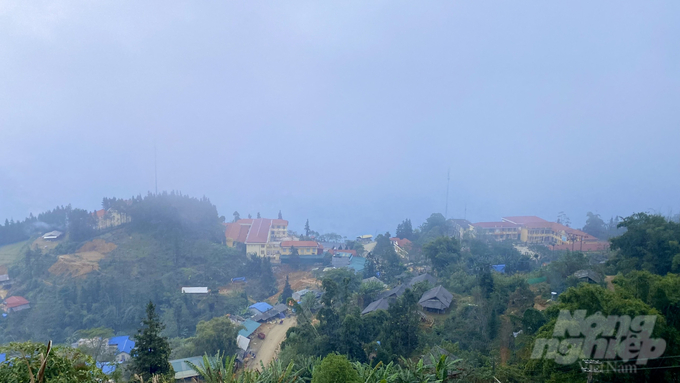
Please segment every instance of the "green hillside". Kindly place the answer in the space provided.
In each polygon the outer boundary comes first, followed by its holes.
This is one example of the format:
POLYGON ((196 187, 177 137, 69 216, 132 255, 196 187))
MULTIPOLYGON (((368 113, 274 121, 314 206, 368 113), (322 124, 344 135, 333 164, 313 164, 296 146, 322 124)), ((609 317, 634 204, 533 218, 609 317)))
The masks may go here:
POLYGON ((27 240, 7 245, 0 246, 0 265, 5 265, 9 266, 15 263, 21 256, 23 252, 31 241, 27 240))
MULTIPOLYGON (((146 304, 151 300, 160 308, 169 336, 191 336, 198 321, 241 311, 247 306, 247 294, 259 299, 271 295, 275 290, 275 283, 268 261, 247 258, 245 254, 223 244, 223 226, 214 207, 207 198, 197 199, 171 193, 137 198, 119 204, 133 219, 131 223, 103 232, 91 231, 89 225, 82 225, 77 237, 84 240, 77 242, 65 242, 46 253, 24 247, 22 251, 23 260, 10 268, 10 276, 14 281, 10 295, 24 296, 31 302, 31 309, 12 314, 0 321, 0 343, 17 340, 27 340, 64 342, 71 340, 77 330, 98 327, 109 327, 119 334, 133 334, 138 327, 146 304), (218 295, 218 287, 226 285, 236 276, 247 276, 250 280, 244 293, 228 296, 218 295), (208 286, 213 293, 200 296, 181 295, 181 286, 208 286)), ((68 238, 75 237, 71 231, 68 238)))

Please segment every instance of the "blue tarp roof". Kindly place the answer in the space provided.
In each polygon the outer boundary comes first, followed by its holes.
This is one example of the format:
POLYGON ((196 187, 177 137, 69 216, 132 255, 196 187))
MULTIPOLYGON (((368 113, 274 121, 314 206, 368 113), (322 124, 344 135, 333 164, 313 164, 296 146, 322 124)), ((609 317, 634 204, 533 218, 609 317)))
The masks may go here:
POLYGON ((5 353, 1 353, 0 356, 0 363, 5 361, 6 359, 6 355, 5 353))
POLYGON ((500 264, 496 265, 493 265, 491 266, 494 270, 498 272, 503 273, 505 272, 505 269, 506 265, 504 264, 500 264))
POLYGON ((245 321, 241 324, 245 327, 245 329, 239 330, 238 334, 247 337, 249 336, 260 327, 260 323, 257 322, 250 319, 249 319, 245 321))
POLYGON ((273 307, 269 304, 265 302, 258 302, 250 306, 249 307, 249 308, 253 308, 263 313, 267 311, 273 307))
POLYGON ((130 354, 136 343, 130 339, 129 336, 117 336, 119 337, 114 337, 109 340, 108 345, 116 345, 118 348, 118 352, 124 352, 130 354))
POLYGON ((117 366, 118 365, 114 363, 102 362, 97 362, 96 364, 98 368, 100 368, 104 374, 109 375, 115 371, 117 366))

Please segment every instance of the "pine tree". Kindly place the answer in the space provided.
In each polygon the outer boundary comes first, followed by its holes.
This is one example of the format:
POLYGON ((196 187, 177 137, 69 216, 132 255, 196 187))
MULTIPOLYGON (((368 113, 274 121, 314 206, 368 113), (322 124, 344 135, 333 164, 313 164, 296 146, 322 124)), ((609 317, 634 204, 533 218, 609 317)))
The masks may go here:
POLYGON ((260 219, 261 217, 260 212, 257 212, 257 218, 260 219))
POLYGON ((282 216, 281 209, 278 214, 278 219, 283 219, 282 216))
POLYGON ((163 375, 171 377, 175 374, 169 362, 169 358, 171 349, 167 338, 160 336, 165 327, 155 310, 155 306, 151 301, 147 304, 146 311, 147 317, 143 321, 143 326, 135 337, 135 347, 131 350, 132 362, 132 372, 143 377, 145 381, 150 379, 154 375, 163 375))
POLYGON ((240 220, 240 214, 236 210, 233 214, 234 218, 233 222, 238 222, 236 221, 240 220))
POLYGON ((282 292, 280 296, 280 301, 286 303, 287 299, 292 297, 293 291, 289 283, 289 279, 287 275, 284 287, 282 292))
POLYGON ((307 218, 306 223, 304 228, 305 232, 305 237, 309 237, 310 231, 309 221, 307 218))

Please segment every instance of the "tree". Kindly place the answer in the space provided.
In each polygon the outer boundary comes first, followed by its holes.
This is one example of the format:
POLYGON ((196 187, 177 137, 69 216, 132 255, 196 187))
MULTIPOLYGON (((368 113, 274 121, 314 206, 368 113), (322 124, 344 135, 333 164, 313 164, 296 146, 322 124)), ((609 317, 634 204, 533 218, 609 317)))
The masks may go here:
POLYGON ((194 355, 208 354, 212 355, 221 352, 225 355, 234 355, 237 349, 236 339, 239 331, 242 327, 234 325, 229 318, 225 316, 216 317, 208 321, 200 321, 196 327, 196 336, 191 339, 194 347, 194 355))
POLYGON ((281 209, 278 213, 278 219, 283 219, 282 216, 282 214, 281 209))
POLYGON ((286 276, 286 280, 281 294, 279 300, 281 302, 286 302, 288 298, 292 297, 293 291, 289 283, 289 278, 290 277, 286 276))
POLYGON ((256 216, 259 220, 261 217, 260 212, 257 212, 257 216, 256 216))
POLYGON ((426 244, 423 248, 423 253, 431 262, 435 273, 441 274, 448 266, 456 262, 460 259, 460 245, 456 239, 445 236, 436 239, 426 244))
POLYGON ((252 215, 249 213, 248 215, 248 219, 252 219, 252 215))
POLYGON ((595 214, 591 212, 587 212, 587 220, 585 225, 582 230, 587 233, 595 237, 602 239, 607 239, 607 228, 605 222, 601 218, 599 214, 595 214))
POLYGON ((312 383, 358 383, 360 380, 357 372, 349 361, 345 356, 336 354, 328 354, 314 370, 312 378, 312 383))
POLYGON ((299 251, 293 246, 291 246, 291 253, 289 259, 290 263, 293 268, 298 269, 300 264, 300 260, 299 251))
POLYGON ((570 226, 571 222, 569 218, 564 211, 560 211, 558 214, 557 223, 561 224, 568 227, 570 226))
POLYGON ((108 379, 96 365, 93 359, 79 350, 68 347, 52 346, 50 341, 47 345, 33 342, 19 343, 14 342, 0 347, 0 353, 6 354, 6 360, 14 358, 14 362, 0 364, 0 382, 72 383, 98 383, 108 379))
POLYGON ((304 228, 305 232, 305 236, 308 237, 309 237, 310 233, 309 219, 307 219, 304 228))
POLYGON ((170 377, 174 374, 172 367, 169 362, 169 358, 171 351, 169 343, 166 337, 161 337, 161 332, 164 330, 165 326, 160 320, 155 310, 155 306, 151 301, 147 304, 146 311, 146 318, 142 321, 143 326, 135 337, 135 347, 131 350, 132 361, 131 366, 132 372, 141 376, 146 380, 150 379, 154 375, 162 375, 170 377))
POLYGON ((69 215, 69 224, 70 240, 77 242, 84 241, 94 236, 95 232, 94 228, 95 224, 95 219, 93 215, 82 209, 73 209, 69 215))
POLYGON ((240 220, 240 214, 236 210, 233 214, 234 217, 233 222, 238 222, 236 221, 240 220))
POLYGON ((396 236, 401 239, 405 238, 411 240, 413 239, 413 232, 412 225, 410 219, 405 219, 403 222, 398 225, 396 232, 396 236))

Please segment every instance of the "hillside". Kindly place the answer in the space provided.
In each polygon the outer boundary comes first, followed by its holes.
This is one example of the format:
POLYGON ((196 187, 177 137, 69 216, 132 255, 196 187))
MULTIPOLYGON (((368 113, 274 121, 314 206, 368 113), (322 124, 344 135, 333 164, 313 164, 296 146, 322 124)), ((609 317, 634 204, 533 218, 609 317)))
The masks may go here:
POLYGON ((171 193, 135 199, 124 207, 133 219, 131 223, 103 231, 93 231, 82 241, 72 241, 72 233, 51 249, 30 248, 24 244, 21 256, 9 270, 13 283, 9 295, 25 296, 31 302, 31 309, 11 314, 0 322, 0 343, 17 340, 30 340, 68 342, 77 330, 96 327, 109 327, 119 334, 134 334, 145 305, 150 299, 160 308, 169 336, 187 336, 193 334, 197 321, 240 311, 247 302, 246 293, 261 298, 269 296, 275 292, 275 282, 268 262, 248 259, 244 254, 221 243, 223 228, 214 206, 206 199, 197 199, 171 193), (219 295, 219 287, 230 284, 231 277, 247 275, 250 281, 245 292, 237 291, 227 295, 219 295), (208 286, 214 293, 201 296, 181 295, 181 286, 208 286), (265 283, 258 283, 261 275, 270 276, 265 283))

